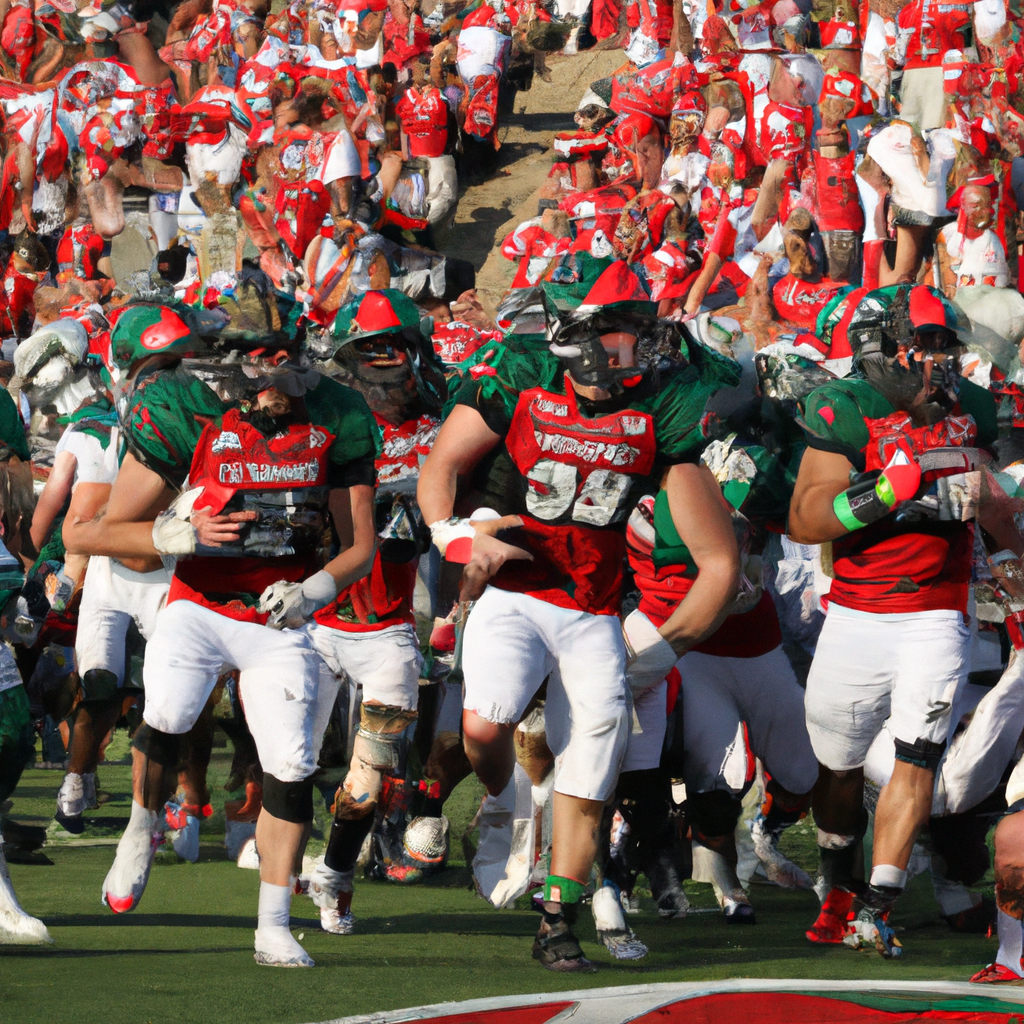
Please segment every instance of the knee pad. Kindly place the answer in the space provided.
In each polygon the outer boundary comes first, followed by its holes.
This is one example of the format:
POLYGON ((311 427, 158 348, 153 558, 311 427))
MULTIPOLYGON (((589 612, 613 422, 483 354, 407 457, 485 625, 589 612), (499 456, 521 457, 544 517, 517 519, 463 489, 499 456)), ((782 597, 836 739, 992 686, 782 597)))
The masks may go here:
POLYGON ((108 670, 102 669, 90 669, 81 677, 82 704, 93 710, 102 710, 112 706, 120 701, 121 695, 116 674, 108 670))
POLYGON ((708 792, 687 794, 687 816, 696 824, 698 832, 702 835, 711 838, 726 836, 732 833, 735 828, 742 809, 742 800, 727 790, 713 790, 708 792))
POLYGON ((280 780, 268 773, 264 773, 263 790, 263 807, 275 818, 297 824, 305 824, 313 820, 313 778, 289 782, 280 780))
POLYGON ((946 741, 938 743, 920 739, 911 744, 899 739, 895 739, 895 754, 896 760, 911 764, 934 773, 938 767, 946 747, 946 741))
POLYGON ((164 733, 154 729, 147 724, 143 723, 136 732, 132 740, 132 745, 150 760, 164 768, 175 769, 178 763, 180 747, 182 736, 164 733))

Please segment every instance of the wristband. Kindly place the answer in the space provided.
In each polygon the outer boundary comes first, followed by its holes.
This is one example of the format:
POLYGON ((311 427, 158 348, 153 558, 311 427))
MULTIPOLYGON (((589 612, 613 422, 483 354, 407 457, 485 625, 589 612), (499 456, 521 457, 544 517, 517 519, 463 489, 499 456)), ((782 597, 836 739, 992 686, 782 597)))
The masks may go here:
POLYGON ((453 562, 465 563, 470 560, 473 539, 477 533, 468 520, 453 516, 446 520, 437 521, 429 526, 432 542, 446 560, 453 562))
POLYGON ((895 505, 891 489, 882 475, 876 479, 860 481, 838 495, 833 502, 833 509, 840 522, 847 531, 853 532, 879 520, 890 513, 895 505))
POLYGON ((876 478, 862 479, 838 495, 833 501, 833 511, 846 530, 852 532, 878 521, 890 513, 898 504, 913 497, 920 483, 921 469, 917 463, 909 460, 897 463, 894 458, 876 478))

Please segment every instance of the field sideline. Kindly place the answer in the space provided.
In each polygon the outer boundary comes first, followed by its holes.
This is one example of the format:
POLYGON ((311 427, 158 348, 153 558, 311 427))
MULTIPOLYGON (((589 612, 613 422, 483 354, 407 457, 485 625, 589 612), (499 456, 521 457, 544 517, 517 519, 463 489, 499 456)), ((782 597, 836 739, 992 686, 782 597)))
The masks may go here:
MULTIPOLYGON (((996 942, 980 936, 954 936, 939 917, 927 879, 916 879, 898 912, 906 954, 901 962, 886 962, 873 953, 811 948, 802 936, 818 906, 812 893, 787 893, 765 884, 752 890, 759 923, 753 927, 727 927, 716 912, 692 913, 685 921, 660 921, 647 907, 630 922, 652 950, 639 964, 614 963, 596 943, 591 917, 585 912, 580 937, 601 970, 594 976, 557 976, 544 971, 528 958, 537 918, 528 910, 495 911, 474 894, 458 841, 480 797, 476 780, 466 781, 453 798, 453 866, 428 885, 406 888, 358 879, 354 905, 358 934, 341 938, 320 932, 317 911, 307 898, 294 899, 292 925, 319 966, 311 972, 258 969, 251 958, 258 876, 225 860, 221 784, 228 768, 225 751, 217 750, 210 770, 216 815, 203 825, 201 862, 193 866, 161 852, 139 911, 116 919, 100 903, 100 886, 113 857, 113 841, 129 808, 129 767, 100 765, 100 790, 111 798, 91 814, 97 825, 76 841, 54 838, 43 850, 52 864, 12 864, 11 873, 22 905, 46 922, 56 942, 51 948, 0 947, 0 1019, 5 1024, 140 1024, 249 1024, 298 1024, 406 1006, 495 995, 675 981, 697 981, 735 977, 774 978, 965 980, 995 954, 996 942)), ((50 819, 61 774, 34 769, 24 774, 10 813, 15 820, 42 824, 50 819)), ((813 829, 806 823, 787 841, 796 860, 813 859, 813 829)), ((710 886, 688 884, 696 908, 714 906, 710 886)))

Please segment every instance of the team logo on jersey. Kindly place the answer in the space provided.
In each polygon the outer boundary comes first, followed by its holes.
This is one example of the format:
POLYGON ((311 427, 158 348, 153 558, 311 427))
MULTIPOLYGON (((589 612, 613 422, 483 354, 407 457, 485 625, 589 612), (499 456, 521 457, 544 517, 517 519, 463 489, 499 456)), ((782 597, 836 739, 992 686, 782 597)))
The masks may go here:
POLYGON ((327 442, 327 434, 313 426, 310 430, 310 448, 313 449, 321 447, 327 442))
POLYGON ((211 451, 215 454, 225 451, 232 450, 242 450, 242 445, 237 433, 225 430, 212 442, 211 451))

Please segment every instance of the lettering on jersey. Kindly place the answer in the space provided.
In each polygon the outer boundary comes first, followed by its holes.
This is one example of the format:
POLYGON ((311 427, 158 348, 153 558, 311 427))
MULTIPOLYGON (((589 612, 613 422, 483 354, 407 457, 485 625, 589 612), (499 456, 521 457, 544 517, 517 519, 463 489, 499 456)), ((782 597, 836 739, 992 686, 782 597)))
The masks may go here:
POLYGON ((567 417, 569 413, 568 407, 564 404, 555 403, 547 399, 539 398, 534 401, 534 407, 540 411, 561 417, 567 417))
POLYGON ((593 463, 603 460, 614 466, 631 466, 640 456, 640 450, 627 444, 610 444, 598 441, 584 440, 563 434, 534 432, 541 451, 562 455, 569 455, 593 463))
POLYGON ((318 480, 320 472, 320 465, 318 461, 312 460, 306 463, 292 464, 280 464, 247 462, 223 463, 219 465, 219 482, 232 485, 243 485, 247 483, 258 483, 273 484, 282 483, 315 484, 318 480), (243 469, 249 474, 246 479, 243 469))
POLYGON ((211 447, 212 453, 217 454, 224 451, 233 450, 242 450, 242 445, 237 433, 232 431, 224 430, 213 441, 211 447))
POLYGON ((241 462, 236 462, 232 463, 221 463, 219 467, 219 482, 223 484, 236 485, 240 485, 244 483, 243 467, 241 462))

